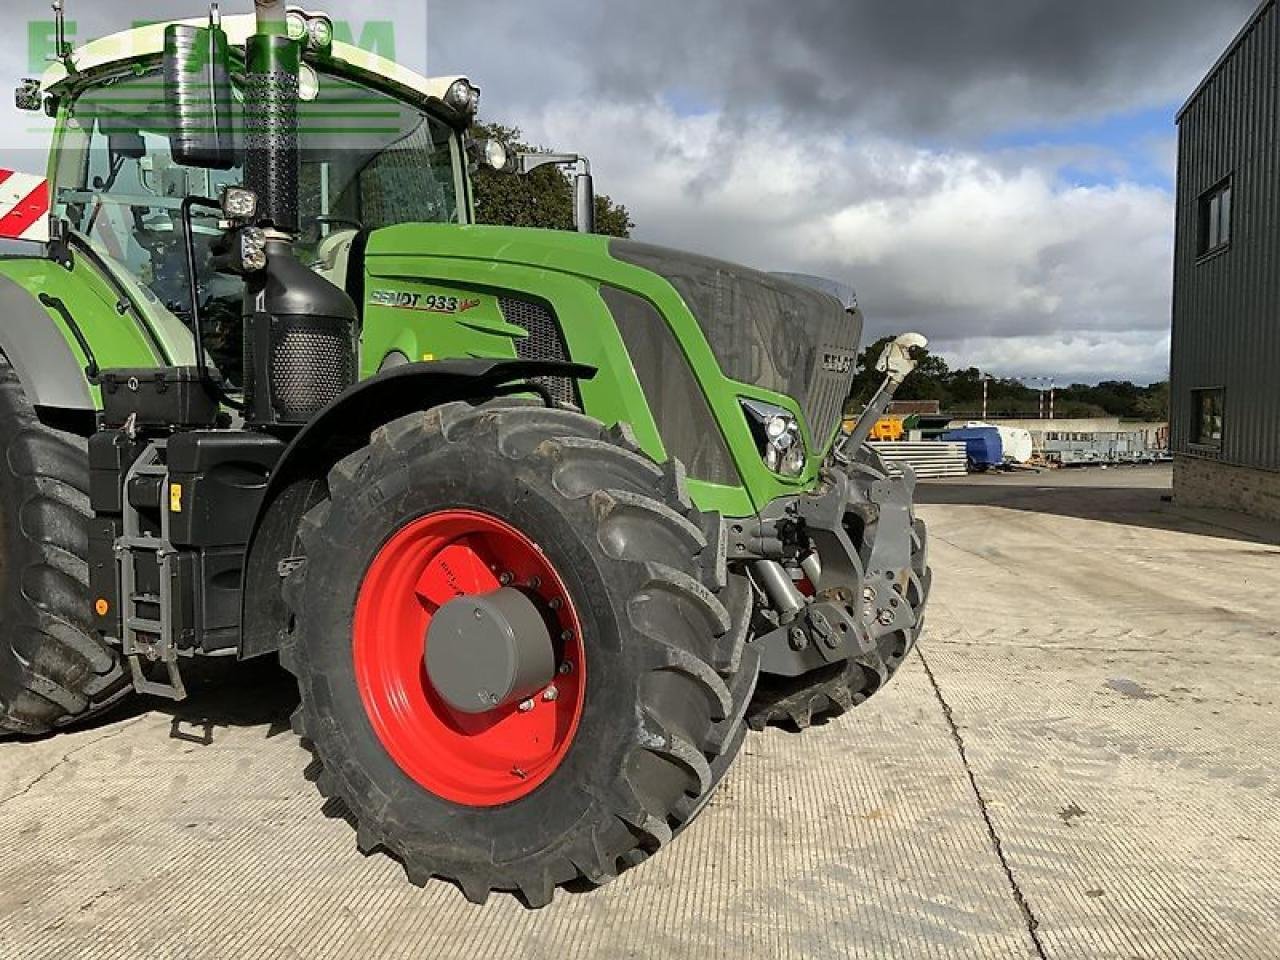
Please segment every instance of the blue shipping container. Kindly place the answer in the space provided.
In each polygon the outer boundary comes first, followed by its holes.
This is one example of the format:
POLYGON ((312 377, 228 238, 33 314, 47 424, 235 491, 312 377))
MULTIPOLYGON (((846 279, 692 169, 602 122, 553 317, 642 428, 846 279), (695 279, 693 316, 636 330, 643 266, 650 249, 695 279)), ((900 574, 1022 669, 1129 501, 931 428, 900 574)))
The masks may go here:
POLYGON ((940 439, 945 442, 965 442, 968 461, 974 469, 984 470, 990 467, 999 466, 1003 463, 1003 447, 999 432, 995 427, 972 427, 946 431, 940 439))

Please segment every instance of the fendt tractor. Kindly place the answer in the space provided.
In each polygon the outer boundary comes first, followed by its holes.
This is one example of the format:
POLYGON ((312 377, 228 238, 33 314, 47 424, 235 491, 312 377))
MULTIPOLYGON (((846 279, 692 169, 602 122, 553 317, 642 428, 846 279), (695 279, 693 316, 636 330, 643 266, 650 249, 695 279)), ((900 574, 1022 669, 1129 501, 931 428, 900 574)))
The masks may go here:
POLYGON ((480 93, 466 78, 429 79, 335 39, 330 18, 259 0, 254 13, 142 27, 60 54, 43 78, 21 83, 18 105, 57 118, 48 169, 48 244, 0 262, 0 630, 0 731, 41 736, 106 711, 135 693, 182 699, 199 658, 277 656, 299 685, 293 727, 314 752, 319 790, 348 809, 360 851, 393 854, 416 885, 444 877, 477 903, 499 889, 540 907, 567 881, 602 883, 653 855, 706 804, 752 726, 802 727, 852 708, 883 686, 916 643, 930 584, 923 525, 913 516, 913 475, 891 474, 864 439, 917 359, 922 337, 903 335, 879 361, 885 382, 849 435, 839 432, 863 328, 857 305, 805 284, 691 254, 580 233, 475 226, 469 173, 479 161, 509 168, 501 144, 468 141, 480 93))

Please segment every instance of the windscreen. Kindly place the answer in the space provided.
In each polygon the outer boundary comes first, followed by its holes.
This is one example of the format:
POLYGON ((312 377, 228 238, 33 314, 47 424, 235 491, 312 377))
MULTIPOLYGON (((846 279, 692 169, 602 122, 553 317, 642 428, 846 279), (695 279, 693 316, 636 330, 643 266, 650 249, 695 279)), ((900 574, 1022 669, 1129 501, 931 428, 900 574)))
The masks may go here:
MULTIPOLYGON (((166 308, 189 324, 192 309, 179 209, 187 195, 217 199, 223 186, 243 184, 243 167, 224 171, 178 166, 170 152, 162 74, 157 68, 102 83, 81 93, 72 104, 55 184, 56 213, 149 288, 166 308)), ((312 262, 346 235, 406 222, 457 222, 465 215, 460 157, 455 132, 444 122, 417 107, 342 77, 312 75, 307 100, 299 106, 301 260, 312 262)), ((241 383, 242 283, 212 271, 210 247, 220 234, 215 214, 195 212, 199 295, 205 324, 207 352, 230 383, 241 383)))

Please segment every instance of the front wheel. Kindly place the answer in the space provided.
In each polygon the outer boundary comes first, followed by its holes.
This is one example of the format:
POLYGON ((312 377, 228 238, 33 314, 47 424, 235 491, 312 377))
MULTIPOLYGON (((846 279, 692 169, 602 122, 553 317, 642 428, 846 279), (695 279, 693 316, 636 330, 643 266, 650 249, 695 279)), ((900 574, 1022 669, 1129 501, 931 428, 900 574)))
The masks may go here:
POLYGON ((679 467, 660 467, 642 455, 626 434, 569 411, 500 402, 479 407, 456 403, 397 421, 376 432, 370 445, 339 463, 329 475, 329 497, 306 516, 301 534, 306 560, 285 586, 296 621, 281 658, 298 679, 302 698, 294 727, 310 741, 321 767, 320 791, 343 800, 358 824, 358 844, 366 853, 380 847, 396 855, 415 884, 436 876, 455 881, 477 903, 495 889, 516 891, 533 907, 549 903, 555 886, 581 877, 599 883, 655 851, 694 813, 738 748, 745 701, 725 666, 742 662, 741 631, 732 629, 701 517, 689 504, 679 467))
POLYGON ((88 452, 83 438, 53 429, 40 421, 7 359, 0 354, 0 629, 0 735, 42 735, 105 713, 132 693, 132 685, 117 652, 103 643, 93 632, 89 585, 88 544, 90 521, 88 452))

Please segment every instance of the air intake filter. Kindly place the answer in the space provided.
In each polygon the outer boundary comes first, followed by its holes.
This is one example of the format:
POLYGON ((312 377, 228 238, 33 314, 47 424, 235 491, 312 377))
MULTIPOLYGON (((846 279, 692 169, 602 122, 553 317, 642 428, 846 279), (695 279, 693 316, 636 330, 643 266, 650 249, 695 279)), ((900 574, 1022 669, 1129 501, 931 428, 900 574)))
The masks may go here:
POLYGON ((245 315, 244 352, 246 422, 256 426, 298 426, 306 423, 357 380, 356 308, 346 293, 300 264, 282 243, 270 245, 266 283, 260 299, 251 297, 249 301, 264 306, 245 315))

